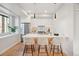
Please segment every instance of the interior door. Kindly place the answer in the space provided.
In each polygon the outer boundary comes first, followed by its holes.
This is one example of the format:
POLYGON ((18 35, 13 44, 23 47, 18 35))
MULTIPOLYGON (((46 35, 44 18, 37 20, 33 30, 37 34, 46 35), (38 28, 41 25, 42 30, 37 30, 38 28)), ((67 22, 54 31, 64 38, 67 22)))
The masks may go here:
POLYGON ((25 35, 29 33, 30 31, 29 32, 30 28, 29 30, 30 24, 31 23, 22 23, 21 26, 21 34, 25 35))
POLYGON ((24 35, 29 33, 29 23, 24 23, 24 35))

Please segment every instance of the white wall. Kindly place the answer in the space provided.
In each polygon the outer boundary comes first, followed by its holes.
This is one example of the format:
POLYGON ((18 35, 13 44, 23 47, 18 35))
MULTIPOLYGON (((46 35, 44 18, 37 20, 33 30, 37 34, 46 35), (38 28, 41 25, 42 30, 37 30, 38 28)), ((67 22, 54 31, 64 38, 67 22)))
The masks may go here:
POLYGON ((61 34, 65 36, 66 37, 68 38, 65 38, 64 45, 63 49, 66 54, 69 55, 73 55, 73 4, 63 4, 61 8, 56 12, 57 17, 56 20, 55 19, 53 23, 54 27, 53 29, 55 29, 53 31, 61 34))
POLYGON ((53 24, 54 24, 54 32, 58 32, 66 36, 72 37, 70 38, 73 39, 73 4, 65 4, 61 7, 62 8, 58 10, 56 14, 57 15, 57 19, 56 17, 57 21, 56 19, 53 24))
POLYGON ((74 43, 74 55, 79 56, 79 4, 74 4, 74 25, 75 23, 74 28, 74 35, 75 37, 74 40, 75 38, 74 43))

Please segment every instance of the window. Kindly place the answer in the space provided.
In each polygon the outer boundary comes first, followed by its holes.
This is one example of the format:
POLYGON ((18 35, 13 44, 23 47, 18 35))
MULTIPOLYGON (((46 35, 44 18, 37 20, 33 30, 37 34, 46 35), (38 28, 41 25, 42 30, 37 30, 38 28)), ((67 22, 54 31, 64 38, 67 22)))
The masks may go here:
POLYGON ((2 16, 0 16, 0 33, 2 33, 2 16))
POLYGON ((0 15, 0 33, 5 33, 9 32, 8 24, 9 25, 10 25, 10 21, 8 17, 4 15, 0 15))
POLYGON ((9 18, 8 17, 4 17, 4 30, 5 34, 6 32, 10 32, 9 31, 8 25, 10 25, 9 18))

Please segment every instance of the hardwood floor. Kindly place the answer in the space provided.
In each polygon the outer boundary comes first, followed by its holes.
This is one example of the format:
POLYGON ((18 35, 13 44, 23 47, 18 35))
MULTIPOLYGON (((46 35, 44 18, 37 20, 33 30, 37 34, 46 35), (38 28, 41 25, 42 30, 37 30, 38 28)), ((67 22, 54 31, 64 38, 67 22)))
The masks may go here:
MULTIPOLYGON (((22 56, 23 54, 24 48, 24 44, 23 43, 19 43, 17 44, 11 48, 7 51, 2 54, 1 56, 22 56)), ((44 49, 41 49, 40 52, 39 56, 47 56, 46 51, 45 53, 44 49)), ((32 56, 31 50, 29 48, 27 52, 28 53, 24 53, 24 56, 32 56)), ((38 56, 38 51, 37 48, 33 54, 34 56, 38 56)), ((62 56, 62 54, 60 53, 56 53, 55 51, 54 56, 62 56)), ((51 56, 53 56, 52 52, 51 55, 48 51, 48 55, 51 56)), ((66 55, 64 54, 63 52, 64 56, 66 55)), ((29 45, 29 47, 30 47, 30 46, 29 45)))

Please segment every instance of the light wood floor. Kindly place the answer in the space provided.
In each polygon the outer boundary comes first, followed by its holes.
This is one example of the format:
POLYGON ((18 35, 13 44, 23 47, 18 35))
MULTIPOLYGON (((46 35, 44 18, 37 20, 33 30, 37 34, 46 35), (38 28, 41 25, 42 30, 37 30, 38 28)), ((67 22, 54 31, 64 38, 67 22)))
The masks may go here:
MULTIPOLYGON (((2 54, 1 56, 22 56, 23 55, 24 47, 23 43, 19 43, 17 44, 11 48, 7 51, 2 54)), ((44 49, 41 49, 40 54, 39 55, 42 56, 47 56, 46 51, 45 53, 44 49)), ((26 53, 24 53, 24 56, 32 56, 32 54, 30 50, 29 48, 29 51, 26 53)), ((62 56, 61 53, 56 53, 55 51, 54 56, 62 56)), ((38 56, 38 54, 37 50, 35 50, 35 52, 33 54, 34 56, 38 56)), ((51 55, 48 51, 48 55, 50 56, 53 56, 51 52, 51 55)), ((63 52, 64 56, 67 56, 64 54, 63 52)))

